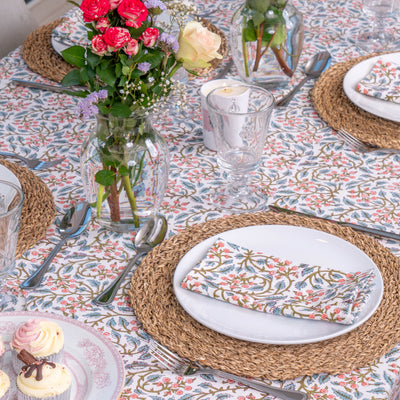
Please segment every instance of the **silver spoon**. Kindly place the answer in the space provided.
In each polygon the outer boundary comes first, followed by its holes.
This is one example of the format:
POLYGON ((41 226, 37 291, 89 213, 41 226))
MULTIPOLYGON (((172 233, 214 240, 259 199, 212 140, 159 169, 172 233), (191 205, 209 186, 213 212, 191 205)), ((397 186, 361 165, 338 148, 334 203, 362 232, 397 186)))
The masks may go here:
POLYGON ((330 65, 331 56, 328 51, 324 51, 316 54, 309 59, 305 67, 304 71, 306 75, 298 84, 298 85, 293 88, 291 92, 275 103, 277 107, 283 106, 287 106, 290 102, 294 96, 306 82, 310 79, 319 77, 322 72, 330 65))
POLYGON ((77 236, 85 230, 91 218, 91 210, 88 202, 82 202, 75 205, 68 210, 63 217, 59 225, 58 230, 61 236, 61 238, 54 248, 40 267, 29 277, 25 281, 21 283, 20 287, 24 289, 33 289, 39 286, 53 259, 58 252, 67 240, 77 236))
POLYGON ((159 214, 156 214, 145 223, 136 234, 135 241, 135 246, 137 250, 136 254, 127 264, 119 276, 101 293, 92 301, 97 305, 108 305, 113 301, 118 290, 122 282, 128 273, 136 263, 138 259, 163 241, 167 232, 167 222, 164 216, 159 214))

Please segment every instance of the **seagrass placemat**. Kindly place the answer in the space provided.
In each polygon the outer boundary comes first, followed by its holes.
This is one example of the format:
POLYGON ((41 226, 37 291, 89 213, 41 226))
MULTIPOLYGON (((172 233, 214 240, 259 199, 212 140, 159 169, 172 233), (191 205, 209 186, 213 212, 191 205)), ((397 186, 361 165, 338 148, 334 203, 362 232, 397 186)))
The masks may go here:
POLYGON ((211 221, 191 227, 165 241, 149 253, 135 272, 131 282, 130 297, 133 310, 146 331, 162 344, 184 357, 211 367, 246 376, 283 380, 316 373, 344 373, 367 365, 377 358, 389 352, 400 340, 400 320, 398 316, 400 305, 400 262, 391 252, 371 237, 356 232, 352 229, 328 222, 304 217, 267 212, 231 216, 211 221), (292 225, 317 229, 337 236, 353 244, 366 253, 380 269, 384 283, 384 291, 383 298, 377 310, 370 319, 354 330, 341 336, 320 342, 296 345, 275 345, 255 343, 232 338, 216 332, 202 325, 185 312, 176 299, 173 289, 173 276, 176 266, 184 255, 194 246, 209 237, 228 230, 247 226, 265 224, 292 225))
POLYGON ((39 240, 44 237, 48 228, 54 220, 56 213, 53 196, 46 184, 30 170, 15 163, 0 159, 0 163, 13 172, 19 181, 25 197, 22 212, 16 252, 16 258, 19 258, 24 252, 35 244, 39 240))
POLYGON ((370 55, 354 58, 344 62, 336 63, 324 72, 317 81, 312 92, 312 99, 316 110, 320 117, 331 127, 335 130, 344 129, 359 139, 381 147, 391 148, 400 150, 400 123, 393 122, 379 117, 369 113, 358 107, 348 99, 343 89, 343 80, 346 74, 353 66, 362 61, 371 57, 376 56, 376 54, 370 54, 370 55))
POLYGON ((51 42, 51 37, 53 30, 64 20, 60 19, 49 24, 41 26, 28 35, 22 46, 22 55, 26 63, 31 70, 43 76, 56 82, 60 82, 66 74, 74 68, 61 57, 54 49, 51 42))

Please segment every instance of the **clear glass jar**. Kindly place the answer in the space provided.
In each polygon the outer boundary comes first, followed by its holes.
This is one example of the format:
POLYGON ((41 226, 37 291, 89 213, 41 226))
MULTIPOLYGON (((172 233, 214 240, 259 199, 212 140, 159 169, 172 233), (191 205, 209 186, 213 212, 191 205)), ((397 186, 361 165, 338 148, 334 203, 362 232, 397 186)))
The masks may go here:
POLYGON ((83 144, 81 154, 81 173, 87 199, 95 209, 94 213, 101 226, 113 231, 126 232, 136 230, 144 223, 147 218, 157 212, 163 199, 168 181, 169 161, 169 152, 165 141, 152 126, 150 118, 142 114, 132 116, 128 118, 117 118, 110 115, 98 115, 96 127, 83 144))
POLYGON ((302 51, 304 38, 304 26, 302 14, 294 7, 290 1, 282 0, 248 0, 234 13, 230 30, 230 42, 232 57, 240 77, 244 82, 258 85, 267 88, 285 86, 296 69, 302 51))

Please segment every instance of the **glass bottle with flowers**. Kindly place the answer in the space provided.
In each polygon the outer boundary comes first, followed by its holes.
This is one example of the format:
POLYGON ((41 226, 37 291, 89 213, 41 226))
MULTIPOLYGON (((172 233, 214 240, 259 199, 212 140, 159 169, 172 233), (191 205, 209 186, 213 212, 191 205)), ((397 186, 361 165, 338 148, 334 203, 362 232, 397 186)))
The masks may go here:
POLYGON ((63 51, 63 56, 66 61, 77 67, 66 75, 62 82, 64 86, 80 85, 88 88, 77 94, 85 98, 79 103, 79 113, 84 119, 97 115, 96 128, 83 144, 81 159, 82 176, 88 200, 96 207, 96 215, 101 225, 109 229, 123 232, 137 229, 145 219, 157 211, 161 204, 167 186, 169 161, 167 144, 154 128, 151 122, 151 115, 167 105, 175 97, 177 103, 184 103, 184 86, 172 77, 182 67, 189 71, 207 67, 212 59, 221 57, 218 51, 222 38, 203 27, 198 21, 190 21, 185 26, 181 25, 178 38, 157 25, 157 17, 164 12, 168 12, 167 6, 159 0, 83 0, 80 6, 87 29, 90 47, 73 46, 63 51))
POLYGON ((247 0, 233 15, 230 33, 230 43, 234 62, 243 81, 260 85, 269 88, 284 86, 295 72, 302 50, 304 37, 304 28, 302 15, 293 5, 290 0, 247 0))

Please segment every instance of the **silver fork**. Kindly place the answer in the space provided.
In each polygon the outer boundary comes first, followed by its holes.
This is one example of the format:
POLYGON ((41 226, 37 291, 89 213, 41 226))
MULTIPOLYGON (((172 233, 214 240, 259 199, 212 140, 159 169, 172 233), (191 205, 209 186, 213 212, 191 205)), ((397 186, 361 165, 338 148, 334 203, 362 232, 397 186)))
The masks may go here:
POLYGON ((345 142, 346 143, 351 146, 354 150, 359 151, 363 153, 367 153, 375 151, 382 151, 395 153, 399 151, 395 149, 383 148, 380 147, 367 142, 362 141, 351 135, 350 133, 343 129, 341 129, 337 131, 338 136, 342 138, 345 142))
POLYGON ((206 367, 202 367, 194 363, 182 358, 157 342, 153 341, 149 345, 151 354, 166 368, 182 376, 192 375, 196 373, 203 374, 211 374, 233 380, 264 393, 277 397, 283 400, 305 400, 309 398, 306 393, 294 390, 275 387, 256 381, 252 380, 229 373, 222 371, 206 367))
POLYGON ((20 155, 9 152, 0 152, 0 156, 15 158, 20 160, 24 162, 30 169, 35 170, 41 170, 49 168, 58 164, 65 160, 66 158, 64 157, 60 159, 49 161, 43 161, 39 159, 35 158, 27 158, 20 155))

